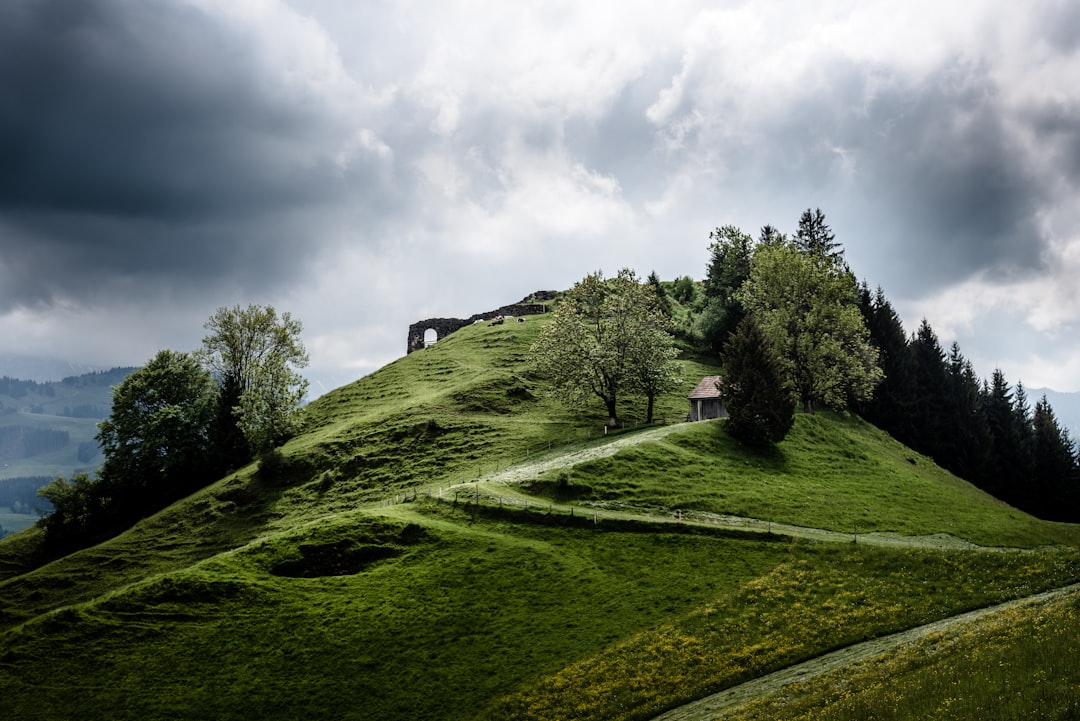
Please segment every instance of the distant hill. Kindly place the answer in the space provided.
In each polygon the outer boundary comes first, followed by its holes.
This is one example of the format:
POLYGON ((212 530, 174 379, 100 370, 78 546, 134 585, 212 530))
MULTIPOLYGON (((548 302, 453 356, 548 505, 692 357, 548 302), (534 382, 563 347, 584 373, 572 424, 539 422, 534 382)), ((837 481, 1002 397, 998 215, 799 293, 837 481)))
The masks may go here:
POLYGON ((121 382, 135 368, 116 368, 108 370, 71 375, 47 382, 0 375, 0 514, 4 514, 0 527, 8 531, 16 531, 32 523, 37 517, 33 510, 43 504, 36 497, 36 488, 59 476, 69 477, 81 471, 91 472, 101 464, 102 457, 96 440, 97 424, 111 413, 111 388, 121 382))
POLYGON ((66 377, 75 376, 102 370, 102 368, 86 364, 51 357, 37 356, 21 354, 0 354, 0 376, 30 380, 39 382, 58 381, 66 377))

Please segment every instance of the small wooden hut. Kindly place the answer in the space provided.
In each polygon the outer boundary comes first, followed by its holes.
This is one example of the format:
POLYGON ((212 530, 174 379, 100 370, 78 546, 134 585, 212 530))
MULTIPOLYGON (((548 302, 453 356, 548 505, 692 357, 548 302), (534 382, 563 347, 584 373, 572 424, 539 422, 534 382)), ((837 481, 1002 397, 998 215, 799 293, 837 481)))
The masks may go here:
POLYGON ((717 384, 720 380, 720 376, 705 376, 688 397, 690 408, 687 420, 694 421, 728 417, 728 413, 722 401, 720 392, 717 384))

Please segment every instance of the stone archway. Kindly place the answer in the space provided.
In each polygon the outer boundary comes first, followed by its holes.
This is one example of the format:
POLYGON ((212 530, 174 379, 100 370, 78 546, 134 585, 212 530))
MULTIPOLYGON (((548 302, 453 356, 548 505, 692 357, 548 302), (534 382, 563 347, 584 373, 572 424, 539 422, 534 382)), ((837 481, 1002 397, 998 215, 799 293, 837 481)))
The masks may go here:
POLYGON ((468 324, 470 321, 448 318, 436 318, 423 321, 410 325, 408 339, 407 354, 425 348, 425 338, 428 331, 434 331, 437 338, 443 338, 468 324))
POLYGON ((439 339, 439 335, 437 330, 433 328, 429 328, 424 331, 424 346, 426 347, 435 344, 439 339))

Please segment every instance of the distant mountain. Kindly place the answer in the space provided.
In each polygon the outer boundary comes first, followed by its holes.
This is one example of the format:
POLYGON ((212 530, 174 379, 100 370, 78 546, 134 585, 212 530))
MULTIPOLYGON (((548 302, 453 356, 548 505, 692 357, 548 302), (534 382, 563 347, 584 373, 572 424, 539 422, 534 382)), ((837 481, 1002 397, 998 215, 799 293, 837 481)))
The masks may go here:
POLYGON ((58 381, 66 377, 75 376, 96 371, 105 370, 102 368, 55 358, 17 354, 0 354, 0 376, 40 382, 58 381))

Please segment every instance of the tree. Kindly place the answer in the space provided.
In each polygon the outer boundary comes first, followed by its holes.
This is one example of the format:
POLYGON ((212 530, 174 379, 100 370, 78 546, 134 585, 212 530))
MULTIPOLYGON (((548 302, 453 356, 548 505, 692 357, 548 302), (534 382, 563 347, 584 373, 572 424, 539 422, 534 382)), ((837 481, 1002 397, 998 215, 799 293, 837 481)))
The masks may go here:
POLYGON ((1076 494, 1073 481, 1076 470, 1076 449, 1067 431, 1061 428, 1045 395, 1036 404, 1032 421, 1033 467, 1033 507, 1041 517, 1065 521, 1077 521, 1076 494))
POLYGON ((641 285, 632 271, 623 268, 615 278, 605 280, 600 272, 590 274, 568 291, 555 309, 553 322, 543 329, 533 349, 538 372, 551 380, 562 400, 574 405, 594 396, 605 403, 611 428, 619 426, 617 403, 622 394, 644 393, 648 377, 658 382, 656 393, 665 386, 665 379, 673 373, 673 339, 666 331, 668 321, 658 307, 654 293, 646 286, 641 285))
POLYGON ((992 441, 983 487, 995 496, 1011 501, 1015 500, 1017 490, 1023 482, 1021 439, 1016 422, 1016 413, 1012 391, 1002 371, 995 368, 990 384, 984 387, 982 401, 992 441))
POLYGON ((759 247, 755 253, 748 278, 739 294, 739 299, 777 350, 787 378, 808 413, 819 401, 837 408, 869 399, 882 378, 877 351, 869 342, 869 334, 857 303, 858 294, 854 277, 839 265, 825 258, 804 254, 790 244, 759 247))
POLYGON ((910 443, 943 465, 947 465, 948 456, 944 451, 947 445, 946 437, 952 430, 947 427, 948 417, 945 406, 948 395, 948 372, 944 354, 937 336, 926 319, 923 319, 909 346, 910 360, 910 378, 912 394, 910 409, 910 443))
POLYGON ((840 244, 835 241, 835 237, 825 220, 824 215, 820 209, 811 210, 807 209, 800 218, 795 238, 795 242, 800 251, 812 256, 833 261, 840 261, 843 254, 840 244))
POLYGON ((948 360, 948 375, 947 414, 945 426, 947 463, 942 464, 958 475, 978 484, 985 475, 985 465, 989 456, 992 441, 989 428, 982 405, 981 384, 971 362, 961 355, 959 344, 954 341, 950 349, 948 360))
POLYGON ((878 350, 880 364, 884 377, 881 383, 876 386, 872 398, 861 408, 865 418, 908 444, 914 435, 911 421, 914 398, 911 376, 911 360, 906 332, 901 319, 886 297, 882 288, 878 287, 871 300, 864 304, 864 317, 868 318, 867 323, 871 342, 878 350))
POLYGON ((731 435, 749 445, 766 445, 779 443, 793 426, 796 403, 785 378, 781 362, 770 342, 752 317, 745 317, 725 345, 723 360, 725 372, 720 385, 721 395, 729 415, 726 427, 731 435))
POLYGON ((84 472, 75 474, 70 482, 62 477, 58 477, 37 492, 38 496, 50 502, 54 510, 37 521, 38 525, 44 529, 48 540, 55 543, 69 540, 90 529, 99 518, 101 499, 97 481, 84 472))
POLYGON ((680 304, 687 305, 691 304, 695 300, 697 293, 694 281, 690 276, 682 276, 675 279, 673 287, 672 295, 680 304))
POLYGON ((242 434, 252 454, 267 450, 294 433, 298 409, 309 383, 295 370, 307 366, 309 358, 300 338, 303 324, 286 312, 279 317, 272 306, 250 305, 246 308, 219 308, 205 325, 209 335, 204 337, 201 357, 223 391, 224 404, 221 420, 223 433, 234 427, 242 434))
POLYGON ((631 363, 631 387, 644 395, 647 400, 646 424, 653 424, 655 399, 677 387, 681 381, 677 366, 674 361, 678 354, 670 335, 662 328, 646 329, 636 338, 630 353, 631 363))
POLYGON ((672 313, 671 301, 656 272, 652 271, 647 279, 647 283, 654 293, 657 299, 658 307, 663 311, 666 316, 671 317, 672 313))
POLYGON ((761 245, 776 245, 786 243, 787 239, 786 235, 782 233, 774 226, 767 224, 760 229, 758 243, 761 245))
POLYGON ((712 349, 719 352, 728 335, 734 330, 745 313, 738 291, 749 275, 753 248, 752 238, 734 226, 728 225, 709 232, 712 242, 709 247, 711 256, 704 285, 706 303, 699 320, 701 336, 712 349))
POLYGON ((177 495, 178 489, 189 489, 206 481, 212 469, 208 452, 213 442, 211 436, 216 394, 211 377, 191 353, 162 350, 142 368, 133 372, 113 390, 111 416, 99 424, 98 440, 105 458, 101 471, 102 481, 117 505, 136 503, 142 508, 152 506, 160 499, 177 495))

